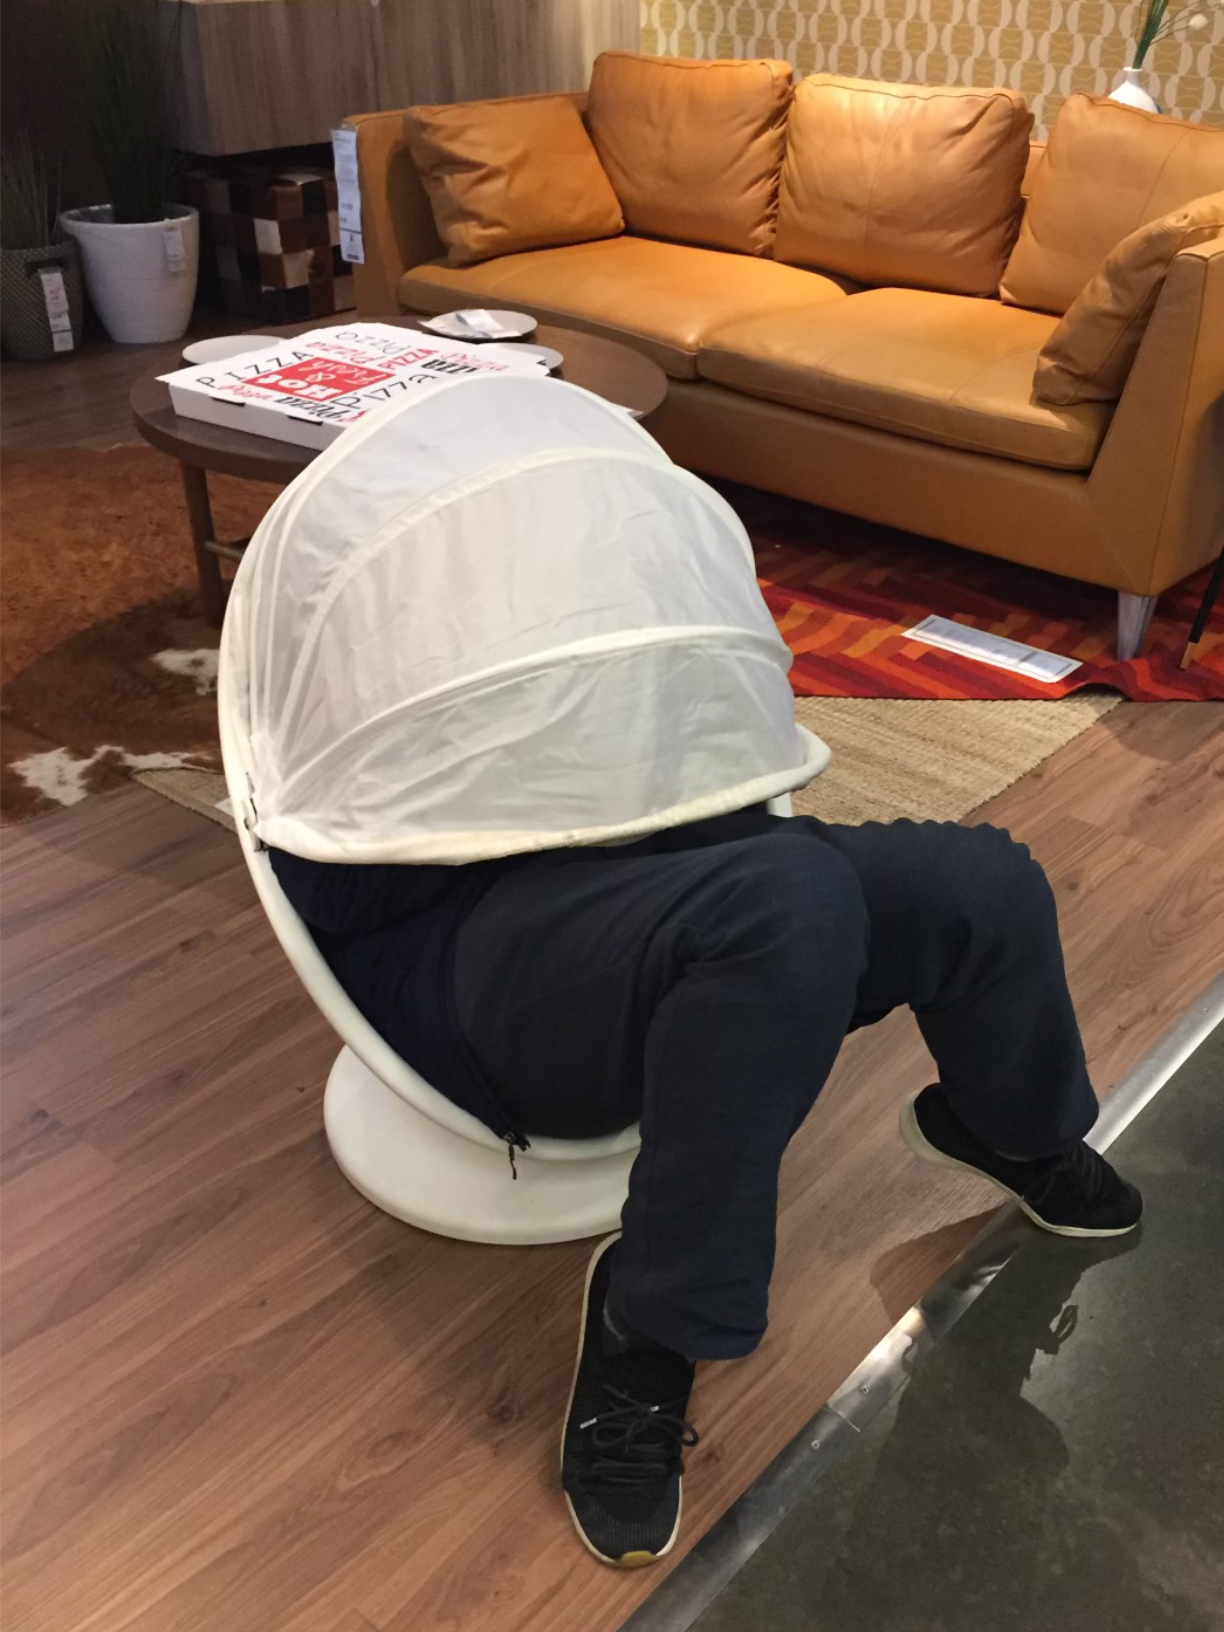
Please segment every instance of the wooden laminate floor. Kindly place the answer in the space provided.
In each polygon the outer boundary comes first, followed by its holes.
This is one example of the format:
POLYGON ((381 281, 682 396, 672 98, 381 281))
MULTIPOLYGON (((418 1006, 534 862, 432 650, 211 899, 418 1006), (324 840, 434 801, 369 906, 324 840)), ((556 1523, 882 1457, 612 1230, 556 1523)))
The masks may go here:
MULTIPOLYGON (((618 1576, 589 1559, 572 1534, 556 1483, 557 1432, 567 1390, 587 1244, 496 1250, 437 1239, 396 1224, 352 1193, 328 1157, 320 1127, 321 1086, 336 1045, 278 954, 228 834, 133 787, 4 835, 3 1094, 0 1151, 4 1214, 3 1455, 5 1632, 611 1632, 660 1579, 661 1570, 618 1576)), ((693 1407, 704 1441, 691 1457, 680 1558, 977 1230, 993 1200, 985 1188, 914 1163, 894 1133, 899 1099, 928 1078, 923 1049, 907 1017, 854 1038, 784 1166, 771 1333, 750 1361, 701 1368, 693 1407)), ((1223 716, 1215 705, 1169 704, 1121 708, 979 814, 1009 825, 1046 862, 1062 905, 1068 965, 1098 1086, 1106 1091, 1224 963, 1223 716)))
MULTIPOLYGON (((230 835, 134 787, 4 835, 0 1157, 4 1248, 0 1375, 3 1398, 4 1629, 15 1632, 609 1632, 653 1587, 660 1571, 620 1577, 593 1563, 573 1538, 556 1485, 556 1435, 568 1384, 586 1245, 499 1250, 434 1239, 396 1224, 354 1195, 329 1159, 320 1128, 321 1087, 336 1044, 287 969, 264 923, 230 835)), ((693 1407, 705 1439, 690 1461, 682 1555, 978 1229, 993 1193, 912 1163, 894 1134, 896 1104, 928 1075, 914 1027, 901 1017, 849 1041, 834 1078, 786 1159, 771 1334, 751 1361, 702 1368, 693 1407)), ((1107 1090, 1224 963, 1224 714, 1214 705, 1123 706, 979 815, 1008 823, 1046 862, 1061 900, 1070 974, 1098 1086, 1107 1090)), ((4 368, 5 446, 104 445, 131 437, 126 388, 152 361, 172 365, 179 351, 90 342, 78 358, 4 368)), ((195 332, 246 326, 217 316, 195 332)))
POLYGON ((182 348, 190 341, 224 333, 256 331, 253 320, 223 312, 198 309, 190 332, 180 340, 153 344, 121 344, 109 341, 90 328, 79 351, 40 363, 5 360, 0 377, 0 440, 6 450, 74 445, 101 448, 136 439, 127 398, 131 386, 140 374, 154 366, 170 371, 181 364, 182 348))

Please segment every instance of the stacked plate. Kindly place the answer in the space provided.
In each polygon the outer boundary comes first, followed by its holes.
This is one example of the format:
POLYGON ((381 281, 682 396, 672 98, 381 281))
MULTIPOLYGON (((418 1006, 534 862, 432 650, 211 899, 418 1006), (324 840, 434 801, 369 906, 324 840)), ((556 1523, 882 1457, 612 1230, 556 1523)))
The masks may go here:
MULTIPOLYGON (((502 343, 510 341, 516 342, 535 331, 537 323, 529 314, 504 310, 467 309, 443 314, 434 318, 421 320, 419 327, 444 336, 497 348, 502 343)), ((550 371, 559 367, 564 360, 561 353, 550 347, 516 344, 512 347, 515 358, 520 359, 526 354, 534 357, 550 371)))

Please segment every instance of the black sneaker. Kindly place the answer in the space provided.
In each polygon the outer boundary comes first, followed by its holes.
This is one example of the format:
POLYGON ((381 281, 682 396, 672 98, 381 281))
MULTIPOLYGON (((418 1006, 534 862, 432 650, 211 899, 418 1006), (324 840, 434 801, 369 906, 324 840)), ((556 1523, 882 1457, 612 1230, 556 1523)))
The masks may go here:
POLYGON ((565 1497, 578 1534, 589 1551, 602 1562, 624 1569, 652 1564, 671 1549, 680 1530, 682 1450, 697 1444, 698 1437, 685 1418, 695 1368, 691 1360, 656 1346, 605 1354, 603 1313, 616 1235, 598 1246, 588 1269, 577 1360, 562 1440, 561 1474, 565 1497))
POLYGON ((1052 1233, 1073 1237, 1105 1237, 1123 1235, 1136 1227, 1142 1214, 1142 1200, 1138 1190, 1120 1177, 1104 1158, 1082 1141, 1060 1156, 1025 1162, 997 1154, 979 1141, 954 1114, 940 1085, 932 1085, 911 1098, 901 1110, 900 1132, 913 1154, 940 1165, 967 1169, 985 1177, 1012 1196, 1035 1224, 1052 1233))

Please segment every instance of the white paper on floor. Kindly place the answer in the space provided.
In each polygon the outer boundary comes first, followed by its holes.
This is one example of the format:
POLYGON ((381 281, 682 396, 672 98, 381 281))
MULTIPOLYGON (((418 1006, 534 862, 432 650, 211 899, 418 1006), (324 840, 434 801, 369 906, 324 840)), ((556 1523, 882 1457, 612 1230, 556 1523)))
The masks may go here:
POLYGON ((1081 666, 1079 660, 1047 652, 1033 646, 972 628, 943 617, 929 616, 905 632, 908 637, 1024 676, 1040 683, 1056 683, 1081 666))

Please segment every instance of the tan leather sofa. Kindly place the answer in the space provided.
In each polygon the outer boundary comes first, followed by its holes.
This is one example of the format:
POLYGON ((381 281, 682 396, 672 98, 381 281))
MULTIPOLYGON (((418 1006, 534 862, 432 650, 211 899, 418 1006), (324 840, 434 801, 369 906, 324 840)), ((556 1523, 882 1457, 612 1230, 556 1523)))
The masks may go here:
MULTIPOLYGON (((1050 408, 1032 396, 1034 364, 1059 317, 992 298, 902 286, 875 287, 761 254, 699 246, 630 230, 595 241, 501 255, 473 265, 448 265, 407 139, 403 111, 350 118, 358 136, 365 262, 355 268, 358 314, 365 319, 486 304, 525 310, 540 320, 622 340, 657 360, 670 376, 669 396, 648 426, 674 458, 689 467, 1118 591, 1120 656, 1140 651, 1156 596, 1215 557, 1224 536, 1224 236, 1175 255, 1120 400, 1050 408)), ((1027 184, 1043 160, 1042 144, 1032 145, 1027 184)))

